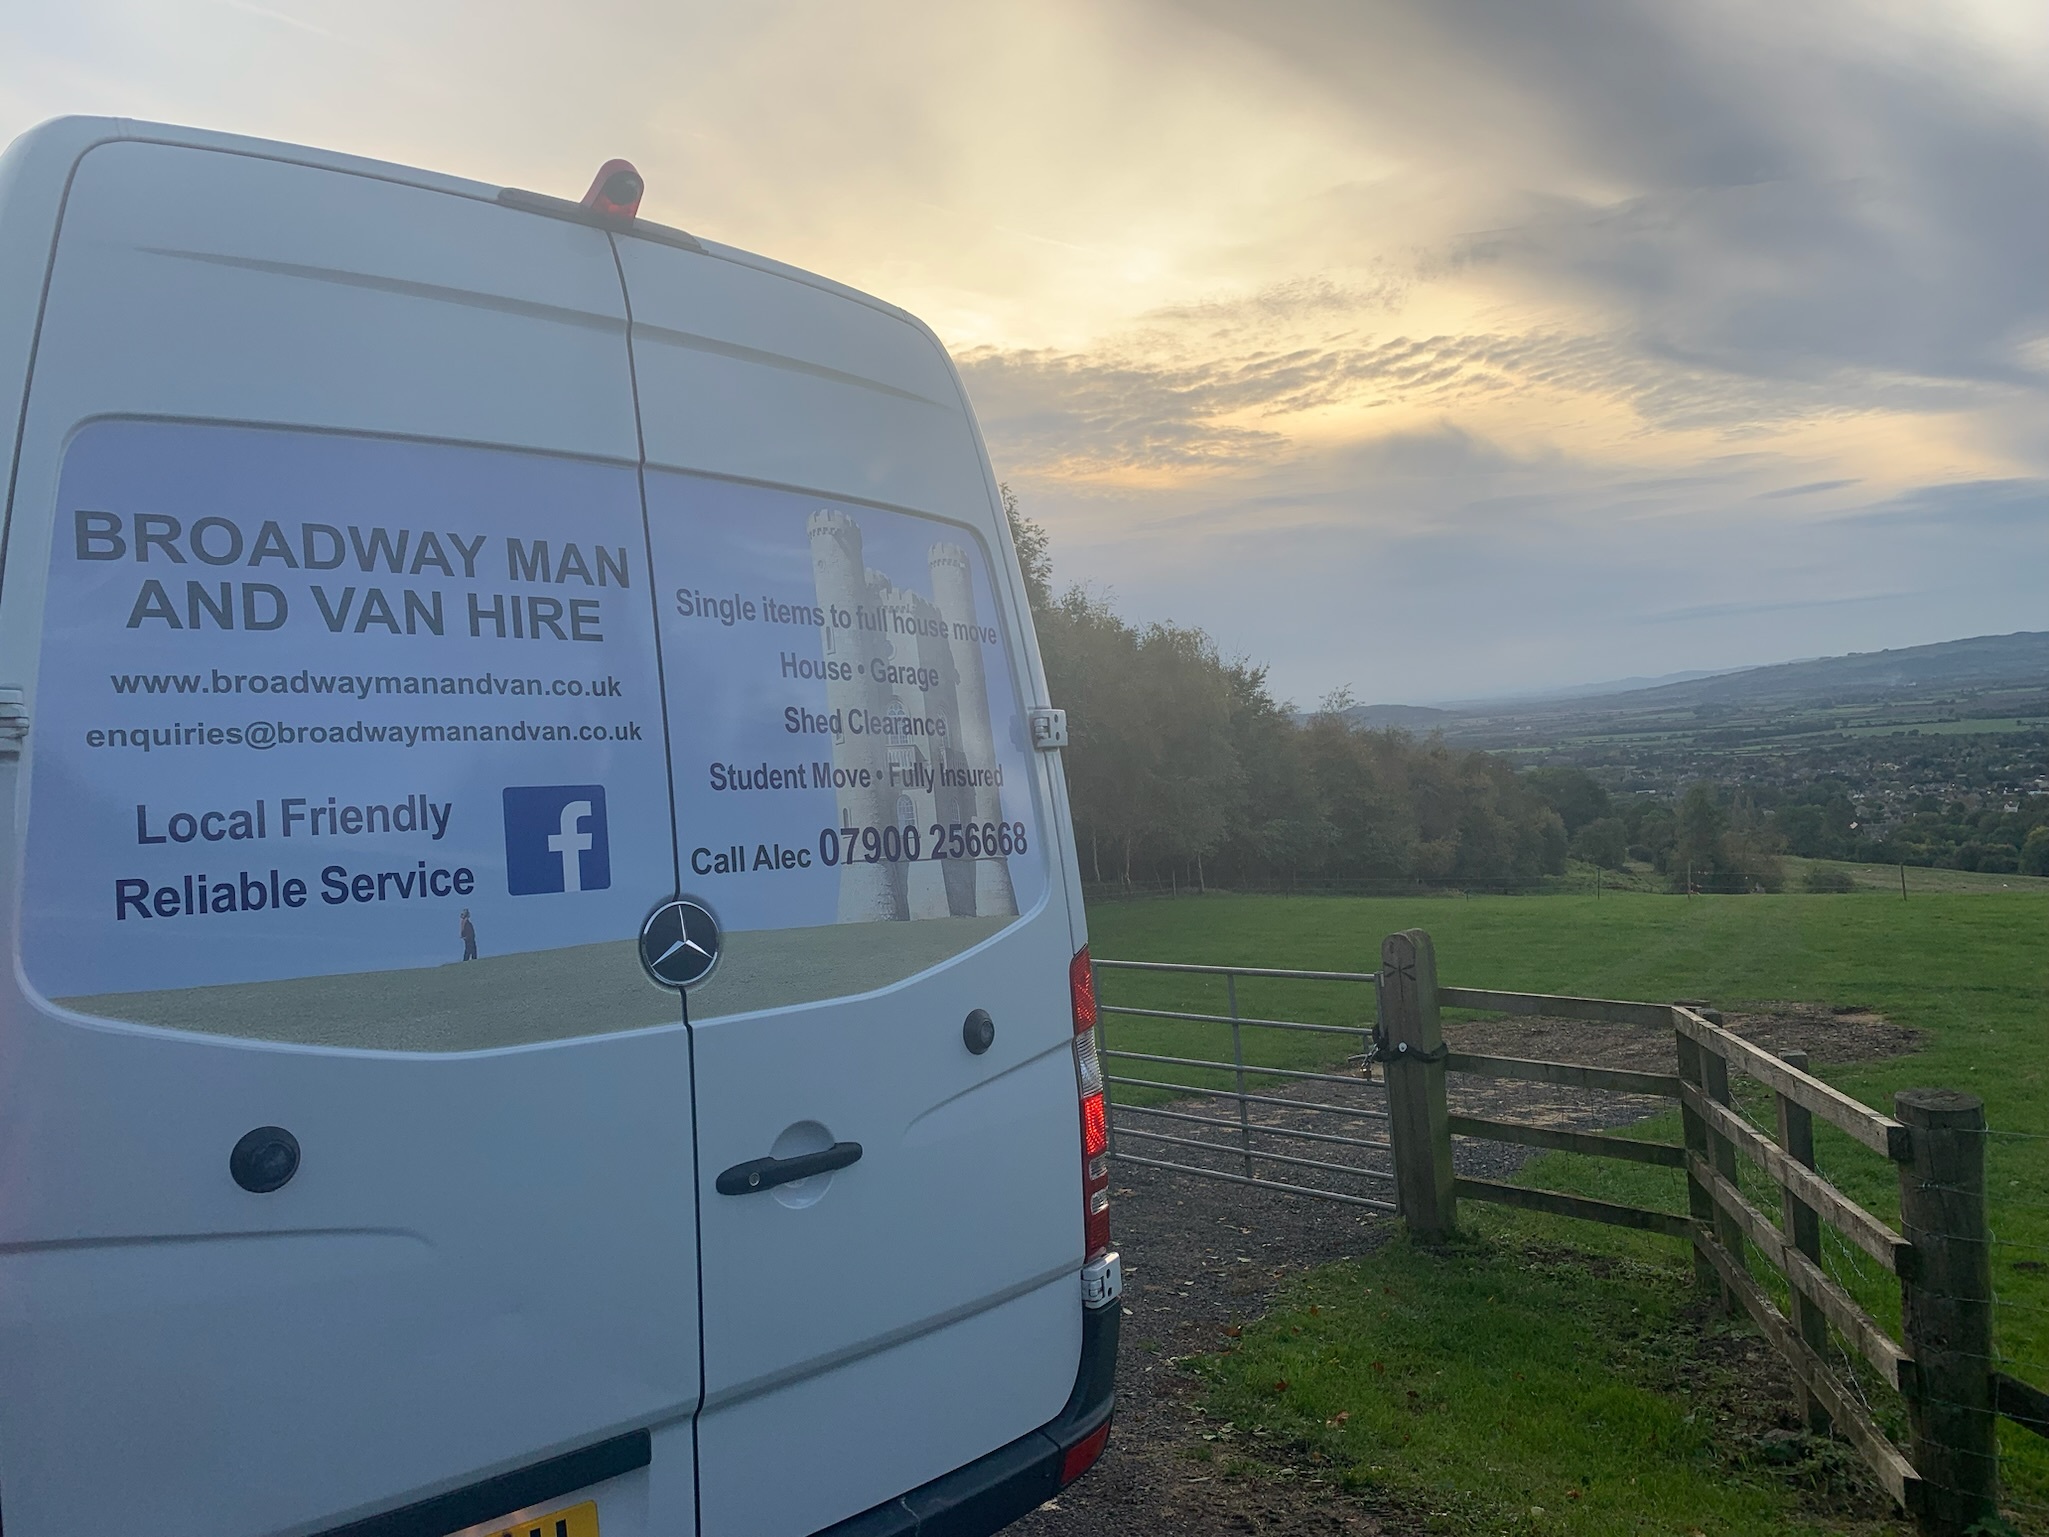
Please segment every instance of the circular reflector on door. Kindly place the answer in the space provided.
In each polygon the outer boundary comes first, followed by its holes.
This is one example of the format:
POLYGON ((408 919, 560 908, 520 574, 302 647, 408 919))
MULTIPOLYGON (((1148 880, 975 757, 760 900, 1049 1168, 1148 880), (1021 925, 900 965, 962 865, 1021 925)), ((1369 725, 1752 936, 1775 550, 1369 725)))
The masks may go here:
POLYGON ((708 909, 694 900, 680 899, 662 904, 645 919, 640 936, 640 952, 645 970, 661 986, 686 989, 706 979, 718 961, 721 944, 719 926, 708 909))

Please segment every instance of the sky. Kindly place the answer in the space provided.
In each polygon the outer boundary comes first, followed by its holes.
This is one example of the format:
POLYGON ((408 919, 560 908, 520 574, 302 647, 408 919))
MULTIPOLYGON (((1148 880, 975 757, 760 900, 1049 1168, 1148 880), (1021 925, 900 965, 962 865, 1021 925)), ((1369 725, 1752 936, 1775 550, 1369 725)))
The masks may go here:
POLYGON ((847 281, 921 315, 956 355, 1000 476, 1052 535, 1056 581, 1085 583, 1131 619, 1201 625, 1225 654, 1267 664, 1276 693, 1307 706, 1344 687, 1362 702, 1431 702, 2049 627, 2049 6, 2029 0, 1281 0, 1037 0, 966 5, 879 0, 536 4, 534 0, 0 0, 0 139, 69 111, 147 118, 285 139, 576 197, 604 158, 627 156, 648 178, 644 215, 847 281))

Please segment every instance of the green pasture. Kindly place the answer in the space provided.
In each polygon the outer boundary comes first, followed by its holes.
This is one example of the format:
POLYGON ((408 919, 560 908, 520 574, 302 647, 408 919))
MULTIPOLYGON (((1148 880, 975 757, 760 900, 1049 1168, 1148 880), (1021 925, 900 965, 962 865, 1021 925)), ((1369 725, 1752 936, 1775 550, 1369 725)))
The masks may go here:
POLYGON ((1190 1362, 1209 1387, 1205 1404, 1217 1441, 1201 1448, 1230 1471, 1258 1473, 1231 1455, 1240 1446, 1265 1446, 1397 1510, 1395 1529, 1465 1534, 1529 1533, 1534 1537, 1747 1537, 1906 1534, 1882 1500, 1861 1488, 1847 1451, 1822 1442, 1777 1461, 1757 1432, 1770 1424, 1762 1405, 1745 1406, 1755 1362, 1720 1360, 1724 1325, 1701 1326, 1680 1264, 1589 1255, 1491 1231, 1434 1252, 1396 1243, 1365 1259, 1327 1267, 1300 1280, 1265 1319, 1245 1325, 1237 1348, 1190 1362))
MULTIPOLYGON (((1906 902, 1923 895, 2017 893, 2049 898, 2049 878, 2006 873, 1990 873, 1911 865, 1904 867, 1905 896, 1902 892, 1902 867, 1894 864, 1873 864, 1784 855, 1776 856, 1786 892, 1806 892, 1809 873, 1814 869, 1839 870, 1850 876, 1852 891, 1841 895, 1875 894, 1906 902)), ((1604 897, 1614 893, 1672 894, 1672 877, 1647 864, 1631 861, 1621 870, 1598 869, 1590 863, 1572 859, 1563 875, 1548 878, 1525 894, 1574 894, 1604 897)))
MULTIPOLYGON (((1096 957, 1372 972, 1384 934, 1413 926, 1432 932, 1443 983, 1636 999, 1706 998, 1731 1009, 1796 1001, 1871 1009, 1922 1033, 1916 1056, 1866 1064, 1814 1064, 1819 1075, 1880 1109, 1899 1088, 1928 1085, 1966 1089, 1985 1098, 1999 1352, 2012 1373, 2049 1387, 2049 880, 1978 876, 1941 891, 1932 878, 1963 873, 1910 870, 1907 901, 1894 883, 1837 895, 1677 897, 1626 891, 1533 897, 1300 898, 1220 896, 1098 904, 1089 914, 1096 957)), ((1690 1264, 1678 1245, 1639 1234, 1465 1204, 1468 1246, 1439 1256, 1398 1247, 1307 1283, 1299 1306, 1317 1308, 1315 1328, 1283 1310, 1213 1364, 1219 1412, 1262 1413, 1284 1430, 1303 1414, 1260 1399, 1261 1382, 1315 1380, 1334 1397, 1314 1438, 1336 1462, 1410 1500, 1487 1503, 1490 1488, 1549 1486, 1540 1447, 1599 1399, 1602 1414, 1662 1423, 1670 1390, 1616 1378, 1604 1309, 1635 1308, 1639 1319, 1679 1305, 1690 1288, 1690 1264), (1385 1372, 1356 1370, 1345 1351, 1388 1333, 1396 1314, 1371 1298, 1387 1285, 1458 1301, 1457 1317, 1433 1301, 1404 1325, 1421 1363, 1441 1354, 1443 1430, 1484 1440, 1496 1471, 1442 1459, 1410 1425, 1393 1441, 1375 1429, 1416 1406, 1385 1372), (1496 1401, 1528 1402, 1534 1421, 1511 1434, 1492 1425, 1496 1401), (1523 1391, 1537 1357, 1549 1362, 1546 1389, 1523 1391), (1313 1370, 1299 1358, 1312 1337, 1332 1356, 1313 1370), (1548 1259, 1563 1244, 1581 1258, 1576 1269, 1548 1259)), ((1763 1532, 1796 1529, 1807 1520, 1784 1479, 1738 1474, 1674 1430, 1662 1457, 1631 1451, 1631 1468, 1589 1463, 1578 1496, 1531 1497, 1511 1513, 1528 1530, 1763 1532), (1653 1469, 1678 1481, 1654 1500, 1614 1482, 1653 1469), (1691 1526, 1666 1518, 1668 1509, 1698 1504, 1691 1526)), ((1683 1212, 1677 1171, 1549 1154, 1525 1167, 1523 1182, 1683 1212)), ((1371 990, 1361 986, 1241 979, 1240 1013, 1345 1026, 1370 1026, 1371 990)), ((1229 1027, 1106 1015, 1106 1046, 1164 1056, 1229 1056, 1229 1027)), ((1220 979, 1103 971, 1105 1003, 1227 1014, 1220 979)), ((1896 1172, 1886 1161, 1821 1127, 1817 1161, 1845 1192, 1889 1220, 1896 1218, 1896 1172)), ((2003 1474, 2026 1529, 2049 1531, 2049 1443, 2003 1426, 2003 1474)), ((1245 1030, 1245 1058, 1251 1065, 1318 1069, 1360 1049, 1350 1038, 1245 1030)), ((1897 1325, 1897 1285, 1856 1249, 1830 1243, 1828 1266, 1888 1327, 1897 1325)), ((1111 1071, 1170 1083, 1225 1085, 1228 1074, 1113 1058, 1111 1071)), ((1633 1133, 1676 1141, 1676 1117, 1659 1117, 1633 1133)), ((1768 1124, 1768 1100, 1738 1086, 1745 1113, 1768 1124)), ((1874 1410, 1896 1428, 1900 1406, 1869 1384, 1874 1410)), ((1167 1098, 1166 1091, 1118 1090, 1120 1097, 1167 1098)))
POLYGON ((1868 864, 1780 855, 1789 892, 1803 889, 1809 871, 1816 867, 1848 872, 1857 890, 1852 895, 1871 892, 1910 902, 1919 894, 1979 894, 2007 892, 2049 897, 2049 878, 2008 873, 1980 872, 1909 865, 1904 867, 1906 896, 1902 898, 1902 867, 1897 865, 1868 864))
POLYGON ((1977 735, 1997 734, 2037 729, 2044 723, 2041 717, 1977 717, 1958 719, 1891 722, 1877 721, 1839 728, 1840 734, 1853 737, 1919 734, 1925 736, 1977 735))

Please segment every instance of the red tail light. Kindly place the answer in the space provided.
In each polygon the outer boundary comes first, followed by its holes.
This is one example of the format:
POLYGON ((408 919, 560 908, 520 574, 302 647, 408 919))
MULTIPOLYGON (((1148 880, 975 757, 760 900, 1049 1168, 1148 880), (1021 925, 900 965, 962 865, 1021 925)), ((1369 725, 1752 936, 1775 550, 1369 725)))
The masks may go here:
POLYGON ((1070 989, 1074 1027, 1077 1035, 1095 1028, 1098 1022, 1098 1009, 1095 988, 1095 980, 1088 949, 1085 945, 1075 954, 1070 964, 1070 989))
POLYGON ((1083 1158, 1092 1161, 1108 1151, 1107 1121, 1104 1097, 1100 1092, 1085 1099, 1082 1104, 1083 1158))
POLYGON ((1098 1014, 1094 977, 1085 945, 1070 962, 1070 992, 1075 1034, 1074 1046, 1080 1107, 1086 1256, 1091 1257, 1107 1251, 1110 1245, 1109 1201, 1109 1133, 1104 1077, 1097 1030, 1098 1014))

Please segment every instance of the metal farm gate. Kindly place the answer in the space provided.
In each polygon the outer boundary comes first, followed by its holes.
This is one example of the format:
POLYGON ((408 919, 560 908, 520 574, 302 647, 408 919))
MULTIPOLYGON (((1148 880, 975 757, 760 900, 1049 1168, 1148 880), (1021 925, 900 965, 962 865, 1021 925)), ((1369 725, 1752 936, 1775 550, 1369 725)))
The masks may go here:
MULTIPOLYGON (((1381 979, 1380 974, 1097 960, 1099 1012, 1110 1102, 1110 1149, 1117 1162, 1360 1206, 1387 1213, 1396 1212, 1386 1087, 1372 1078, 1381 979), (1371 999, 1360 998, 1369 1021, 1351 1026, 1245 1015, 1239 1006, 1240 980, 1302 982, 1371 989, 1371 999), (1102 972, 1168 974, 1221 981, 1223 1012, 1129 1006, 1105 1001, 1102 972), (1245 1047, 1247 1031, 1339 1038, 1357 1051, 1348 1057, 1349 1073, 1247 1063, 1245 1047), (1176 1022, 1176 1051, 1143 1050, 1145 1031, 1125 1025, 1111 1031, 1108 1016, 1134 1021, 1176 1022), (1119 1062, 1183 1070, 1179 1081, 1110 1071, 1119 1062), (1202 1046, 1178 1047, 1188 1037, 1213 1039, 1217 1056, 1196 1055, 1202 1046), (1187 1107, 1188 1099, 1207 1099, 1221 1114, 1203 1114, 1187 1107)), ((1329 1051, 1310 1053, 1308 1060, 1326 1062, 1338 1052, 1334 1040, 1329 1051)))

